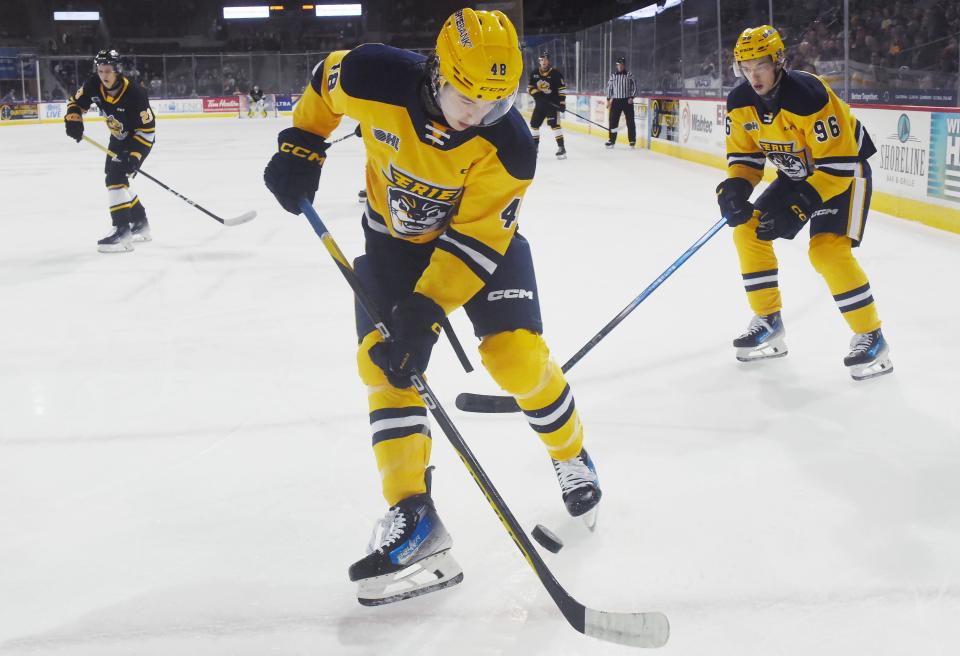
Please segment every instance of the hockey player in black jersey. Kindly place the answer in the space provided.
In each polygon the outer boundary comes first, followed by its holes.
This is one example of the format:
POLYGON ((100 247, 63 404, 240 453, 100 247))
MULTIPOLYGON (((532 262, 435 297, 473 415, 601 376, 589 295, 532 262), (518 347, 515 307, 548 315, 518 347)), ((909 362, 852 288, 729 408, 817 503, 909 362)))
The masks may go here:
POLYGON ((69 100, 65 116, 65 127, 68 136, 78 142, 82 140, 84 131, 83 114, 96 104, 111 134, 108 149, 117 156, 107 155, 104 168, 110 214, 114 231, 97 243, 99 252, 125 252, 133 250, 132 241, 151 241, 150 230, 144 207, 137 196, 129 189, 129 181, 137 172, 152 148, 155 136, 155 119, 145 90, 132 82, 122 74, 120 58, 116 50, 101 50, 94 58, 95 71, 69 100))
POLYGON ((528 90, 535 102, 530 124, 535 143, 539 146, 540 134, 540 127, 545 119, 553 131, 558 147, 556 154, 558 159, 566 159, 566 153, 563 136, 559 122, 559 113, 565 110, 565 84, 562 73, 551 66, 549 55, 545 50, 538 58, 538 68, 532 72, 529 79, 528 90))
POLYGON ((248 99, 249 103, 248 110, 248 118, 253 118, 256 112, 260 112, 265 119, 267 116, 267 112, 264 106, 264 93, 258 85, 254 85, 248 94, 248 99))

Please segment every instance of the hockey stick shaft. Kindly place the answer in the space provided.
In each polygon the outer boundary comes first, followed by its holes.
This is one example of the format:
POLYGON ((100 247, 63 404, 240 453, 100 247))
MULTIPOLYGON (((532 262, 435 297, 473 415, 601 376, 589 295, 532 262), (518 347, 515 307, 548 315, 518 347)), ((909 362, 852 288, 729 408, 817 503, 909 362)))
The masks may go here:
MULTIPOLYGON (((236 225, 250 220, 256 216, 255 212, 249 212, 235 219, 224 219, 206 209, 189 198, 181 194, 141 169, 137 169, 140 174, 187 203, 220 223, 227 225, 236 225)), ((117 157, 117 154, 90 137, 84 135, 83 139, 95 147, 99 149, 111 157, 117 157)))
MULTIPOLYGON (((543 584, 565 618, 579 632, 605 640, 638 646, 662 646, 670 633, 666 617, 659 613, 604 613, 586 608, 570 596, 554 577, 496 489, 420 372, 414 372, 410 377, 411 383, 503 524, 512 539, 543 584)), ((384 339, 391 337, 389 329, 365 288, 315 210, 307 199, 300 199, 300 207, 355 294, 358 301, 384 339)))
POLYGON ((601 128, 605 130, 609 130, 609 127, 598 123, 579 114, 567 109, 562 108, 558 105, 551 103, 552 106, 558 110, 572 115, 577 117, 586 122, 601 128))
MULTIPOLYGON (((704 234, 625 307, 562 366, 562 370, 565 374, 574 366, 647 298, 709 240, 726 225, 726 220, 722 218, 704 234)), ((516 412, 520 410, 512 397, 464 393, 457 396, 456 406, 461 410, 476 412, 516 412)))

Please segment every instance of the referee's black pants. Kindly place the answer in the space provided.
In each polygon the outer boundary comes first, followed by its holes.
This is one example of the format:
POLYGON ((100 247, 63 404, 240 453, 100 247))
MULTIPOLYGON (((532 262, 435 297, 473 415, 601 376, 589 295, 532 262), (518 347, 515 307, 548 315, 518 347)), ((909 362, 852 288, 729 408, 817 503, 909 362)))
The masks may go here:
POLYGON ((616 129, 618 125, 621 113, 624 115, 627 127, 629 144, 633 145, 636 141, 636 127, 634 119, 634 111, 632 100, 627 98, 613 99, 609 111, 609 143, 616 143, 617 133, 616 129))

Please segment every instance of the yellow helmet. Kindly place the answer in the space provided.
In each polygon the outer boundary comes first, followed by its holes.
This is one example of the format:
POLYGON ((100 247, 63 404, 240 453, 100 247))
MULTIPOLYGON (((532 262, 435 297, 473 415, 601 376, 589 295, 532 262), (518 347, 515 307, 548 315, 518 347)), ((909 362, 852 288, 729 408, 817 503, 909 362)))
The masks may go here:
POLYGON ((776 29, 769 25, 763 25, 758 27, 745 29, 738 38, 734 50, 734 59, 737 63, 767 56, 771 57, 772 62, 779 68, 784 65, 784 47, 782 39, 776 29))
POLYGON ((511 96, 518 88, 523 66, 517 33, 512 23, 502 11, 481 11, 465 8, 456 12, 446 20, 438 36, 436 47, 440 74, 460 92, 468 98, 487 100, 500 100, 511 96))

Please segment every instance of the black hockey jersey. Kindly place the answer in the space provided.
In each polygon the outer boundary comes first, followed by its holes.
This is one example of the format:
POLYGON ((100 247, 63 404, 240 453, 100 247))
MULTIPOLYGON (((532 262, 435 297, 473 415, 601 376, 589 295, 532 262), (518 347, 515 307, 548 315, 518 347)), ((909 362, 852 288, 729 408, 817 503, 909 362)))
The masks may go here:
POLYGON ((530 74, 528 90, 537 104, 545 103, 549 105, 559 105, 565 102, 565 92, 566 86, 561 72, 553 67, 545 72, 537 68, 530 74))
POLYGON ((264 92, 260 89, 251 89, 248 95, 250 101, 254 102, 258 102, 264 98, 264 92))
POLYGON ((68 101, 67 111, 79 109, 83 114, 95 103, 104 117, 113 139, 121 143, 124 149, 139 152, 143 158, 151 151, 155 137, 155 118, 150 106, 146 90, 133 83, 127 78, 121 76, 121 83, 112 95, 105 89, 97 75, 92 75, 76 92, 68 101))

